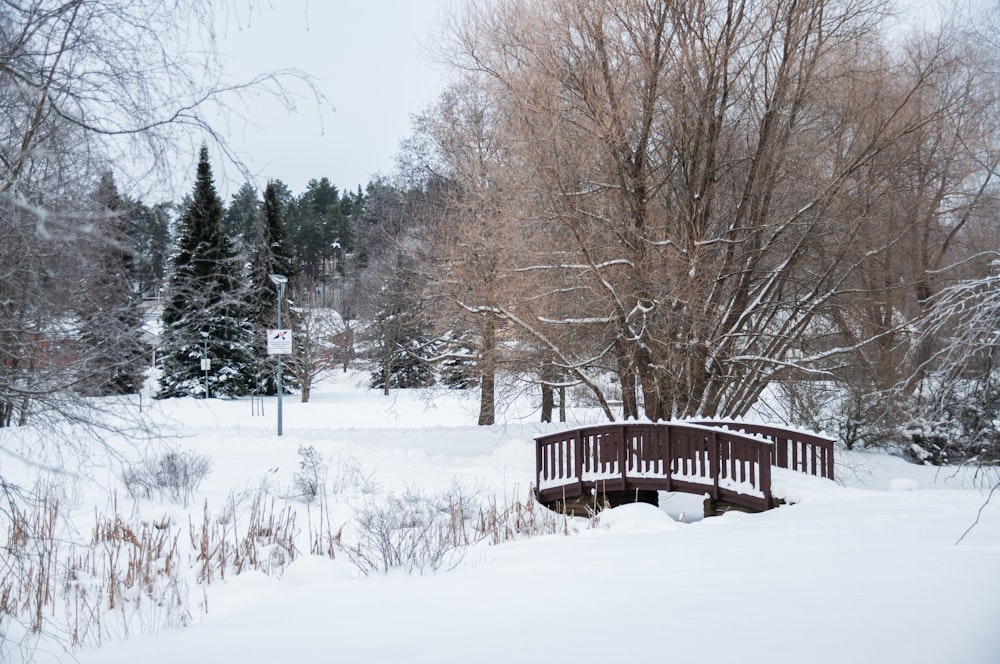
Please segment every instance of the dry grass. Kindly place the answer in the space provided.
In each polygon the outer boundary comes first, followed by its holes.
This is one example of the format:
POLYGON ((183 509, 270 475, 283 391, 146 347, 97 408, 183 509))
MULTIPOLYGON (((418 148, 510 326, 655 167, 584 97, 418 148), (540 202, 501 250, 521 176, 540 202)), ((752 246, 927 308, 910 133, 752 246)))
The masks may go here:
POLYGON ((206 591, 193 596, 189 584, 203 586, 251 570, 277 577, 306 550, 310 554, 333 558, 342 553, 364 573, 400 568, 416 573, 455 567, 472 545, 493 545, 534 536, 574 532, 584 521, 540 508, 531 495, 504 503, 458 484, 438 494, 426 495, 412 489, 379 505, 369 497, 350 524, 356 540, 344 543, 344 526, 333 526, 327 495, 304 507, 307 523, 304 532, 298 521, 304 506, 275 497, 266 480, 257 486, 232 495, 216 514, 204 503, 200 519, 189 515, 186 531, 167 516, 151 521, 123 515, 115 499, 105 514, 94 511, 92 528, 81 537, 65 533, 58 500, 21 501, 25 509, 0 513, 7 520, 7 547, 0 550, 0 628, 16 624, 19 633, 47 635, 68 648, 95 647, 109 641, 190 624, 194 612, 208 612, 206 591))

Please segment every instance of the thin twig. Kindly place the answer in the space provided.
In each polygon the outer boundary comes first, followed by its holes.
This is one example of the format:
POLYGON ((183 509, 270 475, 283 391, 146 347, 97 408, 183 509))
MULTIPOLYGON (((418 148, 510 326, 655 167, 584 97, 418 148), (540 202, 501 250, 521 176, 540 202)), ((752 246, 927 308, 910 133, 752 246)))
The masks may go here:
POLYGON ((956 546, 961 543, 964 538, 977 526, 979 522, 984 509, 988 506, 993 495, 1000 486, 1000 481, 991 488, 989 495, 979 508, 977 515, 974 521, 966 530, 955 543, 956 546))

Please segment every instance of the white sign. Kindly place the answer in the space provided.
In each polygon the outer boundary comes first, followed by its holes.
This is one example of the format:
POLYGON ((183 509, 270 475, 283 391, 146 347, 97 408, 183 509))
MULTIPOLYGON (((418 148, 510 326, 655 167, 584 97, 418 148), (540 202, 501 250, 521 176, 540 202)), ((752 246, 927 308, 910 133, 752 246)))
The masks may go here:
POLYGON ((267 351, 269 355, 292 354, 292 331, 289 329, 267 329, 267 351))
POLYGON ((211 360, 206 358, 202 358, 200 362, 202 371, 209 371, 211 368, 211 360))

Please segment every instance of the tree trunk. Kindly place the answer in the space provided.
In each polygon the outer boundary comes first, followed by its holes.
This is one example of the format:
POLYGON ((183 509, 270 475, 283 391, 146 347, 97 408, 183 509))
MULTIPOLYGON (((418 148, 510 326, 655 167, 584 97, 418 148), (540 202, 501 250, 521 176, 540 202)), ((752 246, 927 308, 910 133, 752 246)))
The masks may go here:
POLYGON ((643 395, 644 414, 652 422, 664 421, 669 419, 664 397, 657 379, 656 373, 651 366, 649 352, 639 352, 637 371, 643 395))
POLYGON ((495 424, 495 377, 493 373, 488 374, 484 373, 481 380, 481 401, 478 425, 483 426, 495 424))
POLYGON ((638 406, 635 376, 632 363, 624 343, 620 341, 617 343, 618 359, 618 374, 621 388, 623 420, 638 419, 638 406))
POLYGON ((491 425, 495 423, 495 367, 496 363, 495 352, 495 321, 491 314, 484 318, 482 334, 482 350, 480 359, 481 369, 481 403, 478 423, 480 426, 491 425))
POLYGON ((308 403, 310 397, 311 391, 311 380, 306 380, 300 381, 301 393, 301 403, 308 403))
POLYGON ((541 389, 542 393, 541 410, 541 421, 547 423, 552 423, 552 414, 554 406, 554 391, 552 385, 554 381, 555 375, 554 369, 550 363, 545 363, 541 370, 541 389))

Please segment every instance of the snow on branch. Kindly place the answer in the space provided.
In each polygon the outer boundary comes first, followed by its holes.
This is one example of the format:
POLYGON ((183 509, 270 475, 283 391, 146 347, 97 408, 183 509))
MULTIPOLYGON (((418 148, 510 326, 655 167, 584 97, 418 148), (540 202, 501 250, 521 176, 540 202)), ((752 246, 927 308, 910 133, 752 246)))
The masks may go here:
POLYGON ((582 270, 601 269, 616 266, 623 266, 634 267, 634 263, 627 259, 614 259, 591 265, 587 264, 567 264, 537 265, 515 268, 512 272, 519 273, 523 273, 542 270, 582 270))
POLYGON ((578 325, 601 324, 608 324, 615 320, 611 317, 599 317, 553 319, 540 316, 536 319, 543 323, 559 325, 578 325))

